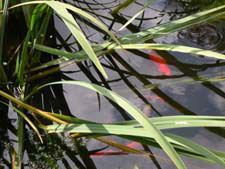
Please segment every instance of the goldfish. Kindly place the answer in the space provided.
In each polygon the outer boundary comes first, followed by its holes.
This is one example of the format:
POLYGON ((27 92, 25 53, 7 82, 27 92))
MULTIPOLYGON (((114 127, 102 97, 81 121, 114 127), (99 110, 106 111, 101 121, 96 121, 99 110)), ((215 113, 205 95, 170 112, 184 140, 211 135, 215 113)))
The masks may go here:
POLYGON ((132 142, 128 144, 125 146, 132 148, 136 148, 142 145, 138 142, 132 142))
POLYGON ((171 75, 171 71, 169 67, 168 66, 167 62, 160 56, 154 51, 151 51, 151 52, 148 57, 150 61, 151 60, 154 61, 155 65, 157 66, 158 70, 159 71, 164 74, 164 75, 169 76, 171 75))
POLYGON ((122 151, 117 151, 109 150, 105 150, 107 151, 102 151, 96 152, 92 154, 91 153, 91 157, 101 156, 108 155, 126 155, 129 153, 122 151))
MULTIPOLYGON (((127 155, 128 153, 129 152, 121 151, 107 150, 106 151, 102 151, 96 152, 92 154, 91 153, 91 157, 94 157, 108 155, 127 155)), ((125 146, 132 148, 136 148, 141 145, 140 143, 136 142, 133 142, 129 143, 125 146)))

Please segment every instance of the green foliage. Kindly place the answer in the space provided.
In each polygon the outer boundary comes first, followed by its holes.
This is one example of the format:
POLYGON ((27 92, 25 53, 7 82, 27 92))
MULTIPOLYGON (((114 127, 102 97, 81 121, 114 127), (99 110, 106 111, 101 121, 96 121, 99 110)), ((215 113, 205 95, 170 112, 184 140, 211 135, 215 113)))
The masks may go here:
MULTIPOLYGON (((1 85, 0 94, 4 99, 8 99, 12 104, 1 101, 2 105, 6 105, 18 113, 19 118, 17 127, 15 128, 18 133, 18 148, 16 154, 17 158, 18 168, 21 168, 23 161, 24 149, 31 151, 31 148, 39 149, 39 154, 30 154, 31 163, 37 167, 44 165, 51 168, 57 168, 57 162, 58 158, 63 158, 63 148, 57 145, 61 138, 57 136, 54 137, 46 136, 45 133, 60 133, 62 137, 67 134, 72 135, 95 137, 113 135, 160 148, 166 152, 178 169, 187 169, 179 154, 185 155, 192 158, 204 160, 225 167, 225 156, 224 152, 212 150, 185 138, 167 133, 164 133, 160 130, 188 127, 225 127, 225 118, 221 116, 176 116, 149 118, 138 108, 120 95, 102 86, 92 83, 72 80, 66 81, 54 78, 61 70, 58 66, 65 66, 84 61, 90 60, 99 72, 99 76, 106 87, 105 79, 108 77, 99 58, 105 54, 109 56, 119 50, 160 50, 172 52, 188 53, 194 55, 199 55, 224 60, 225 55, 215 51, 185 46, 169 44, 157 44, 149 41, 166 35, 208 22, 214 21, 223 18, 225 13, 225 8, 224 1, 214 1, 211 5, 206 7, 199 12, 183 18, 155 26, 145 30, 123 36, 119 39, 99 20, 83 10, 69 4, 57 1, 22 1, 19 3, 16 1, 12 1, 8 9, 8 1, 4 1, 4 8, 0 7, 1 11, 0 64, 0 81, 1 85), (64 84, 77 85, 90 89, 104 96, 112 102, 125 110, 134 120, 108 124, 94 122, 77 118, 67 115, 63 115, 54 113, 54 106, 45 111, 40 109, 45 108, 44 100, 41 100, 41 108, 37 108, 35 104, 35 96, 41 92, 41 96, 45 97, 44 89, 51 91, 54 85, 66 85, 64 84), (26 35, 16 44, 19 44, 14 52, 14 56, 8 59, 3 50, 5 32, 7 25, 7 12, 12 12, 16 9, 22 9, 27 26, 26 35), (50 24, 53 14, 56 14, 71 33, 80 48, 80 51, 72 51, 64 39, 60 41, 60 45, 67 50, 62 50, 48 42, 48 38, 49 34, 52 30, 50 24), (77 21, 80 16, 83 19, 81 21, 84 25, 87 21, 110 38, 101 43, 93 44, 85 34, 79 21, 77 21), (27 122, 38 136, 39 140, 48 143, 47 145, 39 145, 37 140, 29 137, 31 145, 24 144, 26 135, 29 130, 25 128, 27 122), (37 82, 33 81, 34 77, 38 79, 46 78, 37 82), (2 63, 3 58, 6 60, 8 65, 2 63), (11 75, 9 69, 15 70, 11 75), (45 58, 52 55, 58 56, 54 57, 45 58), (41 135, 38 128, 43 130, 41 135), (35 163, 38 159, 40 163, 35 163)), ((151 84, 145 87, 152 91, 162 86, 168 85, 172 86, 181 83, 187 83, 212 82, 224 80, 224 75, 217 76, 215 73, 213 77, 191 76, 195 80, 181 81, 174 81, 168 84, 151 84)), ((132 23, 140 14, 144 14, 144 10, 150 5, 152 1, 148 1, 138 13, 125 22, 119 31, 129 27, 132 23)), ((118 15, 121 10, 127 7, 135 1, 127 0, 111 12, 118 15)), ((80 154, 83 161, 87 167, 93 165, 90 157, 85 158, 80 154)), ((82 144, 74 138, 73 142, 76 146, 79 153, 79 144, 82 144)), ((199 1, 179 1, 185 3, 199 3, 199 1)), ((147 80, 139 77, 144 84, 149 84, 147 80)), ((84 71, 89 78, 91 76, 89 71, 84 71)), ((117 144, 117 148, 125 149, 121 145, 117 144)), ((83 164, 74 160, 76 164, 82 166, 83 164)), ((92 77, 92 81, 99 82, 92 77)), ((90 153, 83 148, 86 154, 90 153)), ((113 69, 119 69, 119 67, 113 67, 113 69)), ((121 79, 128 80, 121 76, 121 79)), ((55 97, 56 92, 51 96, 55 97)), ((129 64, 124 63, 125 67, 129 64)), ((68 153, 68 156, 74 156, 68 153)), ((130 149, 126 151, 132 152, 130 149)), ((61 111, 63 113, 70 113, 61 111)))

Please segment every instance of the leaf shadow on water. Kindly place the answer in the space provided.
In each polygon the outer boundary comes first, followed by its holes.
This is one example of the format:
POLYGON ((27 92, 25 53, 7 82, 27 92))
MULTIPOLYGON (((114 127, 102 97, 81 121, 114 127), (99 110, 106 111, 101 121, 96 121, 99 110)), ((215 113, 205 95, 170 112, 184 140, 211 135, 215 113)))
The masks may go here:
MULTIPOLYGON (((224 66, 225 63, 212 63, 199 65, 195 64, 187 64, 180 61, 168 52, 158 51, 159 54, 164 57, 169 66, 172 66, 178 70, 179 70, 179 75, 173 75, 169 76, 146 74, 142 74, 121 55, 116 51, 103 55, 106 60, 101 59, 103 67, 117 74, 116 81, 124 83, 132 93, 144 103, 150 105, 152 110, 159 116, 163 116, 157 106, 153 105, 142 93, 135 85, 131 79, 131 78, 135 78, 140 84, 144 85, 155 84, 151 81, 162 79, 161 80, 173 79, 180 80, 178 78, 189 77, 195 80, 200 78, 198 72, 206 70, 213 67, 224 66)), ((62 114, 60 113, 73 117, 75 116, 71 112, 63 92, 64 88, 58 84, 57 86, 49 86, 44 89, 38 94, 33 96, 29 102, 31 104, 47 111, 62 114)), ((90 157, 89 149, 82 145, 82 141, 78 140, 74 140, 74 145, 76 145, 76 150, 74 151, 62 141, 61 136, 53 135, 44 136, 44 133, 43 136, 47 141, 45 149, 52 143, 59 145, 64 150, 67 157, 62 157, 61 159, 63 164, 66 168, 70 168, 71 163, 74 163, 77 167, 82 169, 89 168, 96 168, 94 161, 90 157)), ((91 82, 105 87, 106 88, 112 90, 113 82, 114 81, 106 80, 104 78, 95 66, 87 62, 79 63, 76 65, 87 78, 91 82)), ((169 95, 162 89, 159 88, 161 87, 150 90, 159 97, 163 99, 165 103, 181 114, 188 115, 197 115, 197 113, 187 106, 181 103, 169 95)), ((116 30, 117 23, 124 24, 128 21, 127 16, 122 13, 116 15, 112 18, 104 16, 96 15, 99 19, 110 22, 109 26, 112 30, 116 30)), ((52 30, 54 36, 61 44, 57 46, 55 41, 52 46, 61 47, 67 51, 72 53, 74 48, 80 51, 80 47, 77 43, 75 47, 68 42, 56 30, 52 30)), ((47 83, 57 81, 65 78, 72 79, 63 73, 54 73, 53 75, 45 78, 40 78, 32 82, 30 88, 31 90, 36 84, 36 82, 47 83)), ((1 119, 0 128, 1 136, 7 136, 3 138, 8 142, 6 125, 16 136, 16 128, 8 123, 7 113, 4 113, 1 119)), ((73 13, 73 17, 80 22, 77 24, 84 24, 99 33, 105 36, 103 39, 108 39, 108 35, 104 35, 106 34, 94 24, 83 19, 79 16, 73 13)), ((203 82, 201 85, 208 90, 215 93, 217 95, 224 98, 225 94, 221 89, 209 82, 203 82)), ((29 138, 29 132, 28 128, 25 133, 25 145, 27 145, 26 150, 31 153, 29 157, 32 160, 37 160, 32 155, 34 145, 32 141, 36 142, 29 138)), ((132 33, 140 32, 142 28, 142 20, 151 20, 148 18, 146 19, 143 14, 142 18, 137 26, 134 24, 129 24, 126 29, 132 33)), ((126 120, 131 120, 130 116, 124 110, 111 100, 108 100, 117 111, 120 112, 122 117, 126 120)), ((225 136, 224 129, 220 128, 208 128, 206 129, 223 137, 225 136)), ((129 50, 128 52, 134 53, 138 56, 148 58, 148 54, 139 50, 129 50)), ((156 156, 152 155, 152 160, 156 168, 161 169, 160 163, 156 156)), ((143 144, 144 149, 152 154, 153 154, 149 148, 149 147, 143 144)), ((90 10, 91 3, 85 1, 79 3, 86 3, 86 4, 90 10)), ((97 100, 99 105, 99 109, 101 109, 101 101, 99 97, 97 100)), ((9 108, 3 107, 0 108, 4 111, 1 112, 7 112, 9 108)), ((91 41, 94 39, 85 32, 86 36, 91 41)), ((90 13, 95 14, 96 8, 92 8, 90 13)), ((3 151, 0 147, 0 155, 4 154, 3 151)), ((50 123, 44 120, 41 122, 48 124, 50 123)), ((101 129, 108 133, 103 126, 101 129)), ((171 29, 173 29, 175 25, 171 25, 171 29)), ((67 128, 63 129, 66 133, 67 128)), ((53 60, 56 57, 51 56, 53 60)), ((157 33, 154 37, 158 37, 157 33)), ((138 38, 134 38, 135 42, 138 38)), ((54 152, 50 147, 50 151, 54 152)), ((39 153, 35 149, 35 153, 39 153)), ((9 167, 9 163, 5 162, 9 167)))

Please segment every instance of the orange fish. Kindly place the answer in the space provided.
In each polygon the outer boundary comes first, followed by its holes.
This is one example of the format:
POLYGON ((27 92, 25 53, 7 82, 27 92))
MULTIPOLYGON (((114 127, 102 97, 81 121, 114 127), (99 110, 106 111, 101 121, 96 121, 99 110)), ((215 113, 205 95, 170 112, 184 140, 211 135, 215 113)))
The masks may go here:
MULTIPOLYGON (((102 151, 96 152, 92 154, 91 153, 91 157, 101 156, 108 155, 127 155, 128 153, 129 152, 120 151, 106 150, 107 151, 102 151)), ((140 143, 136 142, 132 142, 128 144, 125 146, 132 148, 136 148, 141 145, 140 143)))
POLYGON ((102 151, 96 152, 92 154, 91 153, 91 157, 101 156, 108 155, 126 155, 129 153, 122 151, 117 151, 109 150, 105 150, 107 151, 102 151))
POLYGON ((171 75, 171 71, 169 67, 168 66, 167 62, 162 58, 154 51, 151 51, 150 55, 149 53, 149 59, 153 61, 154 61, 155 64, 160 72, 167 76, 170 76, 171 75))
POLYGON ((132 148, 136 148, 140 146, 141 144, 138 142, 132 142, 128 144, 125 146, 132 148))

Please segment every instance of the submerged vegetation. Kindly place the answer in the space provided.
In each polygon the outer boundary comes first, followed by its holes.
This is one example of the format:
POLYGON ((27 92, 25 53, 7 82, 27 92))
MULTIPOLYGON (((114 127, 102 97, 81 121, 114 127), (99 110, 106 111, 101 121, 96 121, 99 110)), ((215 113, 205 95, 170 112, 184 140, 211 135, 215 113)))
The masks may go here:
MULTIPOLYGON (((216 72, 205 74, 200 74, 205 70, 224 66, 225 32, 224 28, 213 30, 216 23, 224 25, 225 7, 224 1, 210 1, 202 6, 195 4, 199 1, 192 0, 188 1, 181 0, 173 1, 179 8, 171 12, 153 7, 159 2, 152 0, 148 1, 144 4, 133 0, 125 0, 119 4, 115 1, 110 2, 92 1, 31 1, 27 0, 13 1, 6 0, 1 2, 0 25, 1 32, 0 41, 0 94, 1 98, 0 141, 0 167, 7 168, 71 168, 88 169, 97 168, 93 158, 108 147, 89 150, 86 142, 90 139, 94 139, 113 147, 120 149, 119 153, 107 153, 116 154, 134 154, 142 156, 152 161, 156 168, 161 169, 160 162, 161 158, 152 152, 151 147, 162 149, 171 161, 166 168, 173 164, 179 169, 186 169, 188 165, 183 161, 184 157, 207 162, 225 168, 225 152, 211 149, 192 140, 172 133, 169 129, 203 127, 208 131, 224 138, 225 116, 207 115, 199 115, 187 107, 184 102, 180 103, 160 89, 167 86, 174 87, 181 84, 192 85, 201 85, 224 99, 225 95, 222 89, 212 83, 224 81, 224 72, 216 72), (77 86, 74 90, 79 98, 78 86, 98 93, 92 101, 97 102, 101 110, 102 95, 120 112, 124 120, 106 123, 76 117, 69 107, 69 102, 64 95, 64 89, 66 85, 77 86), (172 113, 168 116, 163 116, 151 102, 143 95, 142 91, 150 91, 182 115, 176 115, 172 113), (132 55, 134 61, 136 56, 148 62, 154 62, 162 76, 154 73, 145 74, 137 71, 130 64, 127 55, 132 55), (142 27, 143 22, 159 18, 144 17, 151 10, 160 11, 161 16, 167 14, 172 17, 166 21, 160 19, 153 25, 142 27), (178 37, 186 40, 190 38, 192 43, 165 43, 160 39, 176 33, 178 37), (114 136, 143 145, 144 151, 131 146, 122 144, 104 136, 114 136), (131 92, 145 103, 145 107, 142 109, 123 96, 123 92, 131 92), (119 92, 113 90, 111 84, 119 81, 129 88, 119 92), (204 64, 196 64, 199 58, 209 58, 210 63, 204 64), (148 117, 146 112, 148 108, 155 113, 155 117, 148 117), (186 63, 182 54, 193 59, 193 63, 186 63), (134 14, 128 12, 134 5, 139 6, 134 14), (171 67, 177 68, 178 72, 172 72, 171 67), (131 78, 135 78, 138 82, 134 84, 131 78), (77 74, 76 78, 71 77, 70 74, 77 74), (205 29, 198 28, 205 24, 205 29), (212 42, 216 47, 209 47, 212 42), (173 53, 180 53, 174 58, 173 53), (113 73, 119 75, 115 79, 113 73), (70 69, 71 65, 77 70, 70 69), (149 52, 153 50, 158 53, 149 52), (69 32, 68 37, 65 32, 69 32)), ((77 101, 76 112, 87 106, 83 101, 77 101)), ((132 168, 139 168, 135 164, 132 168)), ((102 155, 107 154, 106 150, 102 155)))

